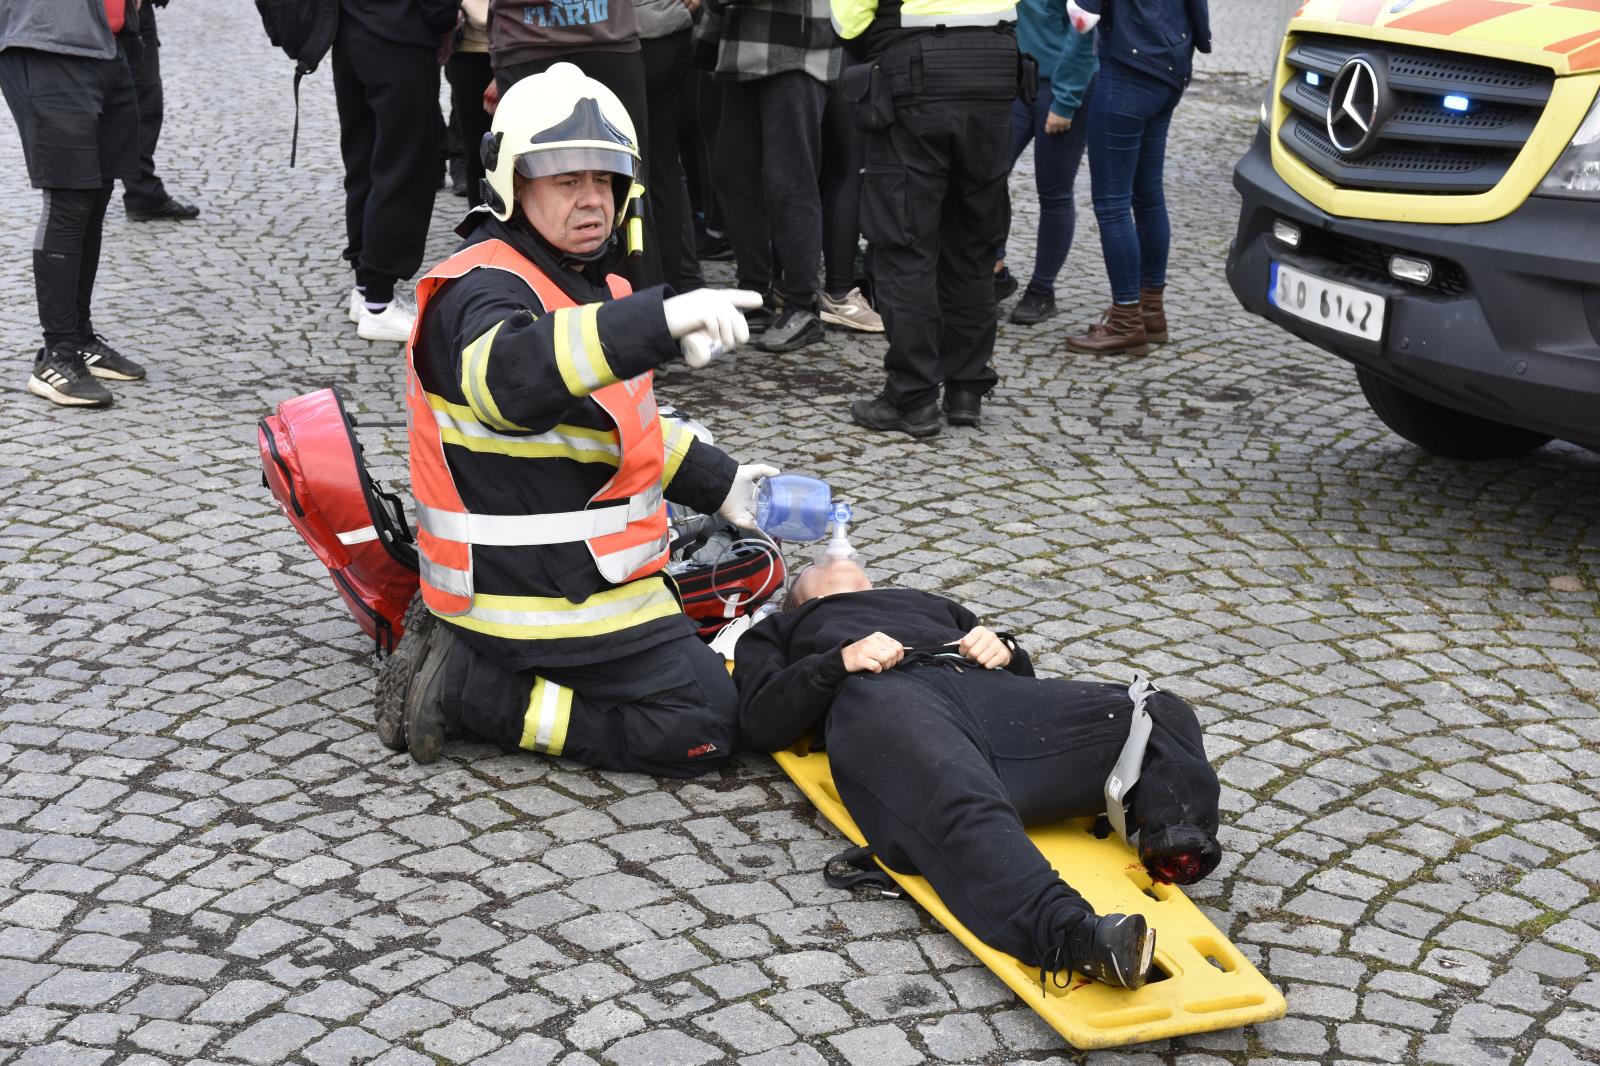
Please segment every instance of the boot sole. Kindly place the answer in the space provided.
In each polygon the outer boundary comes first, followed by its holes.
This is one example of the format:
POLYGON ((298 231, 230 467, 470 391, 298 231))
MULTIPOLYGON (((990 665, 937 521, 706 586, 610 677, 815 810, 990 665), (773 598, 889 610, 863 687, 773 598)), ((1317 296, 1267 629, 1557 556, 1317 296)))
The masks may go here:
POLYGON ((1149 342, 1153 345, 1158 344, 1165 344, 1169 342, 1171 336, 1166 332, 1155 334, 1147 334, 1149 342))
POLYGON ((856 420, 856 424, 868 429, 876 431, 898 431, 903 432, 915 438, 925 438, 938 435, 941 431, 941 425, 936 421, 930 424, 913 424, 902 420, 891 424, 869 425, 856 420))
POLYGON ((414 677, 430 643, 431 628, 438 623, 418 594, 409 606, 402 622, 403 636, 393 652, 380 668, 375 688, 375 717, 379 739, 386 747, 398 752, 407 750, 405 730, 405 701, 414 677), (392 730, 386 726, 386 722, 393 722, 392 730))
POLYGON ((425 659, 407 693, 404 718, 408 750, 414 762, 420 765, 430 764, 438 759, 442 752, 445 740, 444 722, 431 720, 441 715, 430 696, 437 696, 434 683, 446 663, 447 655, 437 654, 425 659))
POLYGON ((1147 356, 1150 351, 1150 342, 1126 347, 1104 348, 1097 348, 1081 347, 1068 340, 1065 346, 1070 350, 1081 354, 1147 356))
POLYGON ((104 399, 75 397, 59 391, 37 378, 30 376, 26 386, 29 392, 61 406, 94 407, 110 407, 114 399, 108 394, 104 399))

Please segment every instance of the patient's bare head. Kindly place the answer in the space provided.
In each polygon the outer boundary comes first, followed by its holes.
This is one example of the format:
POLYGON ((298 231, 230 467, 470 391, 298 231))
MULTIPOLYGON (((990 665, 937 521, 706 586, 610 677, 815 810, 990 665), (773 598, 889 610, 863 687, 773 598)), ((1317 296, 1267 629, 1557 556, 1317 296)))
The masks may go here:
POLYGON ((836 594, 869 590, 874 586, 863 569, 854 559, 840 558, 810 566, 802 570, 791 587, 785 608, 796 608, 811 600, 836 594))

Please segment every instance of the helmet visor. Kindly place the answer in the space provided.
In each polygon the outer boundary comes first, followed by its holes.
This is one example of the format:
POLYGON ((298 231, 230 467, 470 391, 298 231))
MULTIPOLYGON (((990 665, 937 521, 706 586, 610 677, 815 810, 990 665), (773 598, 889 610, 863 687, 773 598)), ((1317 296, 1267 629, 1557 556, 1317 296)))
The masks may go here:
POLYGON ((637 175, 637 162, 633 155, 616 147, 596 145, 568 145, 525 152, 515 158, 515 169, 522 177, 530 179, 568 173, 579 173, 587 171, 602 171, 620 175, 633 180, 637 175))

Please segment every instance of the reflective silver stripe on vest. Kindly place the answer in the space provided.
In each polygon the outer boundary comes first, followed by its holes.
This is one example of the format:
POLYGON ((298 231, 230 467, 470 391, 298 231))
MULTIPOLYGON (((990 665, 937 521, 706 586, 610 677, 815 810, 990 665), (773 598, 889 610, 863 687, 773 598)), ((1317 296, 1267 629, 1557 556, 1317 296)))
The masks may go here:
POLYGON ((431 535, 440 539, 486 546, 529 546, 579 542, 622 532, 631 522, 650 517, 663 505, 662 488, 658 485, 629 498, 626 505, 602 507, 587 510, 530 515, 493 515, 445 511, 417 503, 418 524, 431 535))
POLYGON ((931 28, 941 26, 953 28, 994 26, 1001 23, 1017 21, 1017 9, 1013 6, 1002 10, 984 13, 960 14, 949 13, 943 14, 906 14, 903 8, 900 17, 901 26, 905 28, 931 28))
POLYGON ((602 576, 614 584, 620 584, 635 571, 666 551, 670 542, 670 534, 664 534, 657 540, 618 551, 594 556, 596 564, 602 576))
POLYGON ((1106 816, 1112 827, 1123 840, 1127 841, 1129 836, 1126 822, 1125 797, 1139 779, 1153 723, 1145 705, 1151 695, 1161 691, 1140 675, 1128 689, 1128 694, 1133 703, 1130 719, 1130 733, 1105 784, 1106 816))
POLYGON ((590 451, 603 453, 612 456, 620 456, 620 447, 615 443, 582 436, 569 436, 556 430, 535 434, 509 434, 497 432, 479 422, 455 419, 446 411, 433 406, 434 417, 441 430, 452 429, 464 436, 478 439, 502 441, 512 444, 546 444, 557 445, 576 452, 590 451))
POLYGON ((449 595, 471 598, 474 592, 471 576, 468 572, 444 566, 431 560, 424 554, 419 553, 419 568, 423 582, 429 586, 449 595))

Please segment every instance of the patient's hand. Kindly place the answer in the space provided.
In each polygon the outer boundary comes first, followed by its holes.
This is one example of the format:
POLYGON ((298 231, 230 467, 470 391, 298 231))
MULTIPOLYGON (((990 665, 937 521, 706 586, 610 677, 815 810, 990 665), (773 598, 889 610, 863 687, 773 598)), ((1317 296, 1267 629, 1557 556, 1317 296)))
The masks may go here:
POLYGON ((967 659, 987 669, 1000 669, 1005 667, 1011 662, 1012 652, 1001 638, 987 627, 977 626, 958 642, 958 650, 967 659))
POLYGON ((845 668, 849 673, 864 672, 878 673, 892 668, 900 662, 906 649, 898 641, 881 632, 875 632, 867 637, 846 646, 842 652, 845 668))

